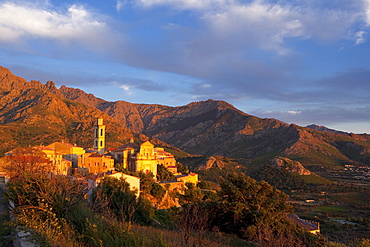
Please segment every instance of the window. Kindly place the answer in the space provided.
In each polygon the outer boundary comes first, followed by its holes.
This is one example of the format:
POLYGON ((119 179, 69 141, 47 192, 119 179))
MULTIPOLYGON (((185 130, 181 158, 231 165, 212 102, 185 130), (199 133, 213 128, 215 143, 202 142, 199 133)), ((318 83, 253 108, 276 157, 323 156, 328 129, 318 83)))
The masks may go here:
POLYGON ((100 134, 100 136, 103 136, 103 129, 101 129, 100 134))

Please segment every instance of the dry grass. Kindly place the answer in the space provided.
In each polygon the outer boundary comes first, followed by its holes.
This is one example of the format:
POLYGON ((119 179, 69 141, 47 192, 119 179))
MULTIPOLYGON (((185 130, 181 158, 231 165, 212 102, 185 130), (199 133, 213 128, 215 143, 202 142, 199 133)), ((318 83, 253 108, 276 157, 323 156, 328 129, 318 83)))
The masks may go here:
POLYGON ((134 225, 132 228, 132 232, 136 235, 147 236, 149 240, 154 241, 165 243, 165 244, 161 246, 176 247, 185 247, 189 246, 198 247, 218 247, 231 246, 239 247, 255 246, 234 236, 224 234, 220 232, 208 232, 204 231, 203 233, 195 232, 186 243, 184 238, 182 232, 155 228, 153 227, 134 225))

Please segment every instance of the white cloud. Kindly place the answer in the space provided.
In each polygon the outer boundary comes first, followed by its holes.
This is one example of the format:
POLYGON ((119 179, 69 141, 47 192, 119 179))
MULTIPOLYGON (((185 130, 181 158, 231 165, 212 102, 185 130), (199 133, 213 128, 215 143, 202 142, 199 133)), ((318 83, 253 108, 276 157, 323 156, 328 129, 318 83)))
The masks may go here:
POLYGON ((287 111, 288 114, 295 115, 301 114, 301 111, 287 111))
POLYGON ((261 113, 266 114, 283 114, 294 115, 298 115, 302 113, 302 111, 298 111, 291 110, 287 111, 264 111, 261 113))
POLYGON ((370 0, 363 0, 365 12, 365 20, 368 26, 370 25, 370 0))
POLYGON ((36 39, 41 38, 59 41, 64 43, 75 42, 77 41, 86 45, 98 46, 99 43, 107 33, 108 29, 107 25, 103 22, 94 19, 93 15, 81 5, 73 5, 63 12, 56 11, 52 10, 50 5, 43 6, 28 3, 20 4, 10 2, 0 3, 0 42, 14 42, 22 40, 25 38, 32 38, 36 39))
POLYGON ((151 7, 156 6, 165 5, 180 9, 204 9, 215 8, 219 8, 226 5, 231 4, 235 1, 232 0, 138 0, 137 2, 141 5, 145 7, 151 7))
POLYGON ((204 88, 210 88, 212 86, 209 84, 202 84, 201 87, 204 88))
POLYGON ((119 85, 119 88, 123 89, 127 95, 131 95, 133 94, 132 87, 131 85, 127 84, 123 84, 119 85))
POLYGON ((210 34, 206 37, 209 40, 216 40, 224 42, 224 46, 238 45, 236 46, 254 45, 261 49, 266 50, 273 51, 281 55, 290 54, 292 50, 287 43, 288 39, 292 38, 305 39, 312 39, 327 42, 343 39, 352 39, 348 34, 356 32, 357 25, 366 11, 367 23, 370 24, 370 0, 361 0, 364 2, 357 2, 357 0, 348 0, 342 4, 324 4, 319 1, 301 1, 288 0, 280 1, 258 0, 244 1, 236 0, 136 0, 137 5, 146 7, 167 6, 177 9, 196 10, 200 21, 202 21, 206 24, 206 28, 200 31, 210 34), (366 5, 365 11, 364 4, 366 5))
POLYGON ((367 33, 363 31, 358 31, 355 36, 356 38, 356 45, 358 45, 366 42, 366 38, 365 40, 364 35, 367 33))
POLYGON ((211 13, 204 16, 204 20, 207 21, 215 35, 219 37, 233 37, 237 36, 242 43, 247 44, 256 44, 262 48, 268 50, 275 50, 282 54, 288 51, 282 47, 285 38, 302 36, 301 37, 305 36, 304 24, 300 18, 300 14, 297 9, 292 8, 288 6, 275 5, 265 4, 260 1, 256 1, 250 4, 229 6, 224 12, 215 14, 211 13))
POLYGON ((124 7, 127 3, 127 1, 125 0, 117 0, 116 8, 118 12, 119 11, 123 8, 121 7, 124 7))

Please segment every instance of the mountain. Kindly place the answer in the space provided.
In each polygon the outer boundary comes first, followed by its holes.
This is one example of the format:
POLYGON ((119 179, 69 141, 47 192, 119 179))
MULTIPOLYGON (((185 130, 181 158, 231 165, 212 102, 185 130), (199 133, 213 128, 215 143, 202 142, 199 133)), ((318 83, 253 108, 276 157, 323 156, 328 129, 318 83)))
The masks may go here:
POLYGON ((16 141, 25 140, 24 133, 26 125, 29 130, 36 126, 45 126, 41 129, 47 133, 33 133, 30 139, 44 140, 66 138, 70 141, 84 142, 83 145, 87 145, 92 140, 89 136, 92 127, 88 124, 98 115, 103 114, 108 127, 107 132, 112 144, 125 141, 129 137, 137 134, 143 138, 153 138, 169 144, 192 154, 197 154, 209 156, 224 156, 240 160, 250 167, 267 162, 277 156, 284 157, 300 162, 304 166, 325 166, 340 170, 345 164, 370 165, 370 136, 366 134, 359 135, 338 132, 316 127, 302 127, 292 124, 291 125, 275 119, 263 119, 244 113, 226 102, 213 100, 194 102, 184 106, 175 107, 153 104, 135 104, 123 101, 111 102, 98 98, 81 90, 63 86, 57 89, 52 81, 48 81, 45 85, 37 81, 26 82, 23 78, 14 76, 8 69, 0 68, 0 102, 2 106, 0 112, 1 132, 10 127, 15 128, 7 133, 9 140, 13 139, 13 147, 16 141))
POLYGON ((211 100, 191 103, 185 106, 177 107, 172 107, 153 104, 134 104, 122 101, 113 102, 101 101, 98 99, 89 97, 85 92, 77 96, 75 88, 67 90, 63 86, 63 96, 81 103, 84 103, 97 108, 114 118, 131 130, 142 133, 152 138, 156 138, 193 154, 210 155, 217 155, 247 158, 253 158, 271 152, 282 151, 286 149, 290 142, 292 145, 298 138, 297 131, 286 123, 273 119, 261 119, 242 112, 226 102, 211 100))
MULTIPOLYGON (((127 128, 118 121, 96 108, 73 100, 68 99, 63 96, 63 88, 57 89, 54 83, 49 80, 45 85, 38 81, 32 81, 28 82, 22 78, 15 76, 6 68, 0 67, 0 134, 4 141, 0 143, 0 154, 19 146, 47 145, 54 141, 63 141, 76 144, 85 148, 91 148, 93 145, 93 123, 97 117, 102 116, 107 127, 107 131, 106 142, 108 147, 117 147, 126 142, 131 138, 135 138, 143 141, 150 139, 144 135, 138 134, 127 128)), ((171 148, 171 146, 158 140, 152 140, 155 144, 171 148)))
POLYGON ((121 123, 132 130, 159 139, 190 153, 212 156, 217 155, 265 162, 277 156, 283 156, 298 160, 304 165, 315 165, 322 164, 327 166, 339 168, 344 164, 365 164, 370 165, 369 146, 370 136, 365 134, 359 135, 336 131, 314 125, 305 128, 293 124, 289 125, 275 119, 262 119, 242 112, 226 102, 211 100, 191 103, 184 106, 174 107, 152 104, 133 104, 125 101, 107 102, 82 92, 63 87, 63 96, 97 108, 116 119, 121 123), (72 99, 69 95, 73 95, 72 99))
POLYGON ((306 127, 308 128, 321 131, 330 133, 339 134, 349 134, 346 132, 340 131, 328 128, 324 126, 314 125, 316 124, 312 124, 307 126, 306 127))

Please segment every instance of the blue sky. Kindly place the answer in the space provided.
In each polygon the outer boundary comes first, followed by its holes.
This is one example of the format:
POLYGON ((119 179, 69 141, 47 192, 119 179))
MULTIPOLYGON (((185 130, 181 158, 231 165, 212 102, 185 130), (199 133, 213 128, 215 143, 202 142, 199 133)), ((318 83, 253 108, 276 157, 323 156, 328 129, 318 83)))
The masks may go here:
POLYGON ((336 0, 326 1, 308 0, 304 1, 292 0, 175 0, 35 1, 0 1, 0 65, 9 68, 15 74, 28 80, 53 81, 59 86, 64 85, 81 89, 109 101, 123 100, 134 103, 144 103, 177 106, 208 99, 225 100, 244 112, 263 118, 273 118, 303 126, 316 124, 355 133, 370 133, 370 0, 336 0))

